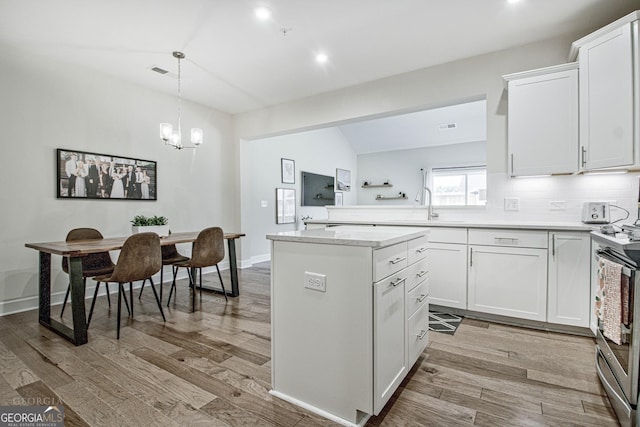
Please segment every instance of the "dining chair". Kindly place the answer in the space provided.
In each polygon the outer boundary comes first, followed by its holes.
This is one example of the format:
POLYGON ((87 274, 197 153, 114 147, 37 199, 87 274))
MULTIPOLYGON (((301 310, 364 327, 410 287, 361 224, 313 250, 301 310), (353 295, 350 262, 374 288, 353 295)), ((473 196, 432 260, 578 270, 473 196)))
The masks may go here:
MULTIPOLYGON (((122 246, 118 260, 112 273, 109 275, 94 277, 94 280, 107 283, 110 282, 117 282, 120 290, 118 302, 117 325, 117 339, 120 335, 121 313, 121 301, 124 294, 124 283, 129 283, 130 300, 133 301, 133 290, 132 285, 134 281, 148 279, 151 285, 160 312, 164 322, 166 319, 160 301, 153 282, 152 276, 158 272, 162 267, 160 237, 155 233, 139 233, 128 237, 122 246)), ((134 316, 133 304, 131 304, 129 316, 134 316)))
MULTIPOLYGON (((83 282, 86 288, 86 278, 110 274, 113 270, 115 266, 108 252, 91 253, 82 258, 82 266, 83 282)), ((69 231, 65 240, 68 242, 83 240, 99 240, 103 239, 103 235, 97 229, 91 228, 76 228, 69 231)), ((70 295, 71 283, 69 283, 61 310, 60 317, 62 317, 70 295)), ((62 257, 62 270, 69 275, 69 261, 67 257, 62 257)), ((95 303, 99 288, 101 282, 97 282, 96 285, 92 302, 92 310, 95 303)), ((109 307, 111 306, 109 289, 107 283, 105 283, 106 291, 109 307)), ((129 305, 125 298, 125 303, 129 312, 129 305)), ((90 322, 90 316, 87 322, 87 328, 90 322)))
MULTIPOLYGON (((163 294, 163 271, 165 265, 172 265, 172 272, 175 275, 177 267, 173 264, 184 261, 189 260, 189 257, 184 256, 179 253, 175 244, 171 245, 165 245, 161 247, 162 257, 162 262, 163 268, 159 271, 161 272, 160 285, 159 284, 160 290, 160 299, 162 302, 163 294)), ((146 281, 146 279, 142 284, 139 295, 140 300, 146 281)))
POLYGON ((196 277, 194 277, 195 270, 199 270, 200 282, 200 298, 202 298, 202 268, 215 265, 225 299, 225 301, 228 301, 224 285, 218 265, 224 258, 225 254, 224 245, 224 235, 223 230, 219 227, 212 227, 201 230, 193 244, 191 257, 187 260, 174 263, 174 276, 168 300, 167 306, 169 306, 172 294, 174 297, 174 304, 177 297, 172 293, 176 290, 176 278, 178 269, 181 267, 187 268, 190 284, 190 288, 192 288, 192 310, 195 311, 195 303, 196 277))

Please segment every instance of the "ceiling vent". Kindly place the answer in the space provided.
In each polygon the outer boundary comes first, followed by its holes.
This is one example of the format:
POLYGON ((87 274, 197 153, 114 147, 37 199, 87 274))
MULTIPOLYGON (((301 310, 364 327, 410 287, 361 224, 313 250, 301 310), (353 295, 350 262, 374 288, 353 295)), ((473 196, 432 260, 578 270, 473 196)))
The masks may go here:
POLYGON ((154 67, 149 68, 153 71, 163 75, 168 73, 168 71, 163 69, 156 66, 152 66, 154 67))
POLYGON ((448 123, 444 124, 440 124, 439 126, 439 130, 441 131, 452 130, 457 128, 457 123, 448 123))

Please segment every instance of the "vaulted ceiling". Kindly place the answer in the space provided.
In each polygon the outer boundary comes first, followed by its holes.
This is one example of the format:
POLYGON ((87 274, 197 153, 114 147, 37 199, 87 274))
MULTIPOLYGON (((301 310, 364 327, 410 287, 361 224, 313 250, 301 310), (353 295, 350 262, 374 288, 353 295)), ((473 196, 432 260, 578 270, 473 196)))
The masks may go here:
POLYGON ((187 54, 182 66, 182 92, 184 97, 230 114, 244 112, 459 59, 570 33, 587 33, 640 7, 638 0, 521 0, 514 4, 506 0, 109 0, 50 0, 44 1, 0 0, 0 46, 5 51, 37 56, 41 60, 55 60, 96 70, 167 93, 176 93, 177 62, 171 52, 178 50, 187 54), (265 21, 258 21, 253 13, 256 6, 266 6, 273 14, 265 21), (322 51, 327 55, 327 62, 318 65, 314 56, 322 51), (154 66, 171 72, 164 75, 151 71, 154 66))

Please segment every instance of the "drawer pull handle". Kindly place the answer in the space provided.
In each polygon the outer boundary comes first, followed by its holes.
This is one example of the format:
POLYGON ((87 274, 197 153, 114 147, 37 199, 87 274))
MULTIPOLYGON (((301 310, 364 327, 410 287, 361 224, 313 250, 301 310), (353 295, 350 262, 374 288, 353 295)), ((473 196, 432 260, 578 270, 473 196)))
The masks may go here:
POLYGON ((391 264, 396 264, 402 261, 406 260, 406 257, 397 257, 399 258, 395 258, 395 259, 390 261, 391 264))
POLYGON ((405 278, 398 278, 395 280, 390 282, 390 283, 393 287, 397 286, 401 283, 407 279, 405 278))
POLYGON ((422 329, 421 331, 420 329, 420 334, 417 335, 417 337, 420 341, 421 340, 427 335, 428 330, 426 330, 422 329))
POLYGON ((428 249, 426 248, 422 247, 424 248, 420 248, 416 249, 416 252, 421 254, 422 253, 426 251, 428 249))
POLYGON ((419 298, 416 299, 417 302, 422 303, 427 297, 427 295, 426 294, 422 294, 419 298))
POLYGON ((417 273, 418 278, 419 277, 422 277, 428 273, 428 271, 423 270, 417 273))
POLYGON ((505 243, 518 244, 518 238, 506 238, 496 237, 495 240, 496 243, 505 243))

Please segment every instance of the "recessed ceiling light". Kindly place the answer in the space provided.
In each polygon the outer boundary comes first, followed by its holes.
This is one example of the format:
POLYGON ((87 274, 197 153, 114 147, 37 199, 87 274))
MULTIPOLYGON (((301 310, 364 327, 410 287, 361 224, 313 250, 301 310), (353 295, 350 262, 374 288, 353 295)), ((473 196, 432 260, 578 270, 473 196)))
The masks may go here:
POLYGON ((521 0, 508 0, 508 3, 515 4, 513 3, 517 3, 521 0))
POLYGON ((316 56, 316 61, 319 63, 325 63, 328 61, 328 57, 327 54, 323 53, 318 53, 316 56))
POLYGON ((260 20, 264 21, 268 20, 271 16, 271 10, 266 7, 262 6, 258 7, 257 6, 254 10, 255 16, 260 20))

